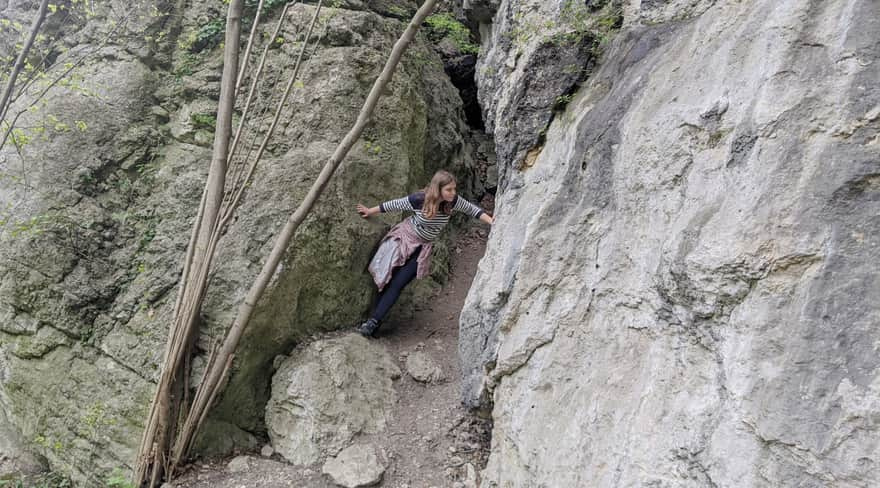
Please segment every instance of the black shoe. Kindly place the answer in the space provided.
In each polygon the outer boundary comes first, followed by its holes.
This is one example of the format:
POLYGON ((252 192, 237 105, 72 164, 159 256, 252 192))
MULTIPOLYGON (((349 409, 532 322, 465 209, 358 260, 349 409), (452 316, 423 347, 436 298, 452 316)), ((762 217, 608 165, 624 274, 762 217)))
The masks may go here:
POLYGON ((366 337, 371 337, 375 331, 379 328, 379 323, 375 318, 370 318, 357 326, 356 330, 362 335, 366 337))

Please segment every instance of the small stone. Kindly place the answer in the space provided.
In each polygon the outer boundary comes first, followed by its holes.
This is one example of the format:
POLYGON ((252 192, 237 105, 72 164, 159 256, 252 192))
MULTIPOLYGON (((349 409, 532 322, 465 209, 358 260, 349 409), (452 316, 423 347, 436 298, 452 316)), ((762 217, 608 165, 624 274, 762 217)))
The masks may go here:
POLYGON ((322 469, 323 473, 329 475, 335 483, 348 488, 354 488, 376 484, 381 480, 386 467, 373 445, 355 445, 345 449, 334 458, 329 458, 325 463, 322 469))
POLYGON ((310 477, 314 475, 315 473, 316 472, 311 469, 307 468, 303 470, 302 471, 302 476, 305 477, 310 477))
POLYGON ((267 444, 262 447, 261 451, 261 455, 264 457, 270 457, 275 453, 274 448, 269 444, 267 444))
POLYGON ((455 452, 456 454, 456 448, 454 446, 450 446, 449 448, 449 452, 454 454, 455 452))
POLYGON ((461 482, 454 482, 452 486, 452 488, 463 488, 466 486, 461 482))
POLYGON ((460 466, 464 464, 464 460, 460 457, 458 456, 454 456, 450 458, 449 463, 451 466, 455 467, 460 466))
POLYGON ((427 383, 435 382, 443 379, 443 374, 442 370, 430 356, 422 351, 418 351, 410 355, 407 359, 405 364, 407 372, 417 381, 427 383))
POLYGON ((230 461, 226 468, 233 473, 239 473, 248 471, 249 467, 249 460, 248 456, 239 456, 230 461))

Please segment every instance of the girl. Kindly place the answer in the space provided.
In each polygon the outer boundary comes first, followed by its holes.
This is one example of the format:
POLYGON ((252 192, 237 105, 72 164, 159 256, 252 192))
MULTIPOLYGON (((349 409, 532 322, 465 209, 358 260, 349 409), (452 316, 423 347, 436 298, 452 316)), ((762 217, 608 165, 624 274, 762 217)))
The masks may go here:
POLYGON ((378 300, 370 317, 357 327, 357 331, 366 336, 372 336, 403 289, 414 277, 421 278, 428 275, 433 241, 437 238, 448 222, 453 211, 463 212, 488 224, 492 224, 494 219, 480 208, 457 196, 455 177, 447 171, 441 170, 436 172, 428 186, 423 190, 402 198, 385 202, 376 207, 368 208, 360 204, 355 207, 363 218, 391 211, 411 211, 415 214, 393 227, 384 238, 369 266, 370 271, 379 290, 378 300))

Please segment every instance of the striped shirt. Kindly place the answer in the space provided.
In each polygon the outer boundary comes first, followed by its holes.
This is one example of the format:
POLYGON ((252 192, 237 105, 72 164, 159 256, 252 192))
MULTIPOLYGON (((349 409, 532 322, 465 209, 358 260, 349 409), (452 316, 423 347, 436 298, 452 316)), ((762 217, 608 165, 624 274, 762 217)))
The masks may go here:
MULTIPOLYGON (((426 241, 432 241, 436 239, 450 220, 450 215, 438 210, 433 218, 427 219, 422 212, 425 196, 425 192, 417 192, 405 197, 388 201, 379 205, 380 212, 397 211, 411 211, 415 214, 410 218, 417 234, 426 241)), ((478 219, 484 212, 481 208, 456 195, 455 199, 452 203, 452 210, 462 212, 478 219)))

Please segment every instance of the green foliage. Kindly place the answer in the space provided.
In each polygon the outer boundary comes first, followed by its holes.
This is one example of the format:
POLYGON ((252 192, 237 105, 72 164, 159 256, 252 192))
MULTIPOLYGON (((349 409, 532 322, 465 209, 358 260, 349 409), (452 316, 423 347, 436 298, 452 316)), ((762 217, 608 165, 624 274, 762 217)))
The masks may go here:
POLYGON ((193 113, 190 118, 195 128, 200 128, 214 130, 216 126, 216 116, 213 114, 193 113))
POLYGON ((106 488, 135 488, 135 486, 129 479, 122 470, 117 468, 106 481, 106 488))
POLYGON ((603 47, 620 27, 623 19, 623 8, 620 0, 608 0, 587 5, 582 0, 566 0, 558 19, 528 20, 523 12, 517 12, 513 17, 512 27, 503 35, 520 51, 537 35, 557 46, 563 47, 592 41, 594 53, 598 55, 603 47))
POLYGON ((364 142, 364 146, 367 152, 375 155, 379 155, 382 151, 382 147, 378 144, 367 140, 364 142))
POLYGON ((573 43, 580 43, 586 38, 592 38, 598 47, 607 43, 615 32, 620 28, 623 18, 623 10, 619 0, 608 0, 603 3, 589 7, 581 1, 567 0, 562 10, 560 20, 567 28, 567 32, 560 37, 558 41, 573 43))
MULTIPOLYGON (((225 34, 226 19, 224 7, 218 16, 209 20, 178 42, 179 48, 195 53, 219 46, 225 34)), ((260 0, 246 0, 244 4, 244 18, 242 22, 242 32, 247 33, 250 29, 260 0)), ((277 8, 285 4, 289 0, 264 0, 263 9, 261 16, 262 22, 277 8)), ((338 0, 325 1, 326 6, 335 6, 339 4, 338 0)), ((224 0, 224 6, 229 2, 224 0)))
POLYGON ((471 42, 471 32, 466 26, 457 20, 449 13, 442 13, 429 16, 426 20, 429 28, 429 34, 435 41, 446 37, 463 53, 468 54, 477 54, 479 51, 479 46, 471 42))
POLYGON ((11 220, 11 216, 4 214, 0 214, 0 228, 5 228, 11 237, 15 238, 40 235, 47 231, 57 222, 55 216, 47 214, 40 214, 24 220, 16 221, 11 220))
MULTIPOLYGON (((192 75, 199 62, 198 58, 194 55, 187 51, 184 51, 181 55, 179 60, 177 63, 173 73, 176 79, 179 80, 184 77, 192 75)), ((177 42, 180 46, 181 41, 177 42)))
POLYGON ((557 96, 554 102, 553 110, 560 111, 564 110, 567 105, 571 102, 573 98, 573 94, 567 94, 565 95, 557 96))
POLYGON ((225 18, 215 18, 200 26, 196 32, 194 37, 194 41, 191 49, 196 52, 200 51, 206 48, 219 44, 221 36, 225 33, 225 18))

